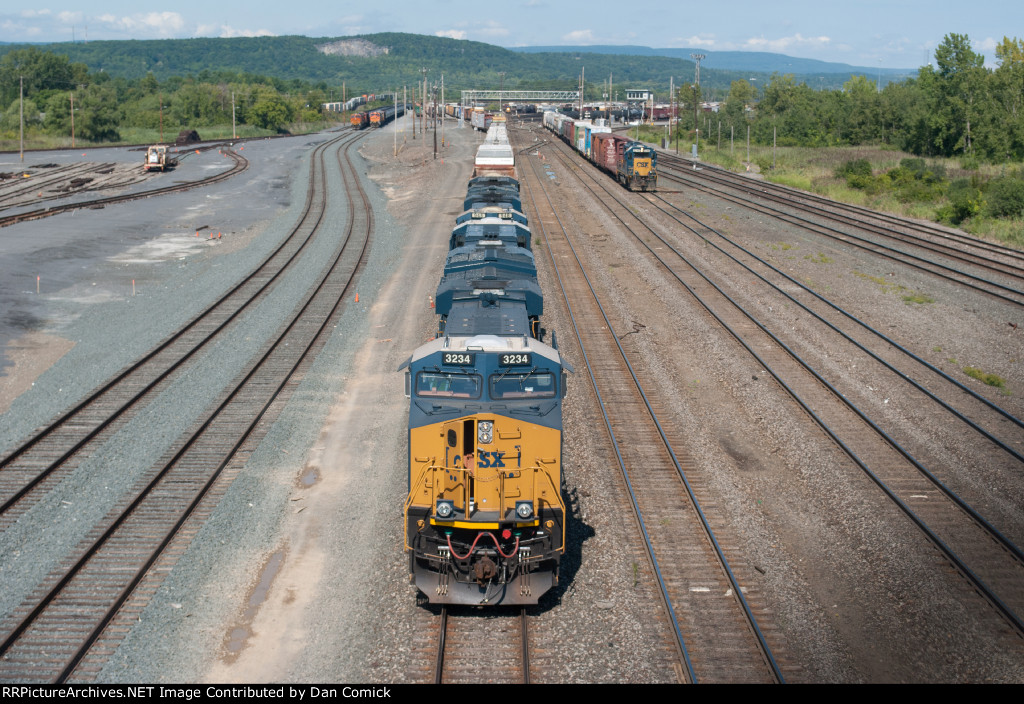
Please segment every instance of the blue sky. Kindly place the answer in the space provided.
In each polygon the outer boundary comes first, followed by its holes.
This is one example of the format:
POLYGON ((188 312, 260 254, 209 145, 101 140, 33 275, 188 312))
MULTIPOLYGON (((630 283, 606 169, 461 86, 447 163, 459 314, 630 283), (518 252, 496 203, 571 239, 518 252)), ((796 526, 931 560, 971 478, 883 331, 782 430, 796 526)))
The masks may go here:
POLYGON ((869 0, 835 3, 824 0, 726 0, 691 4, 675 0, 653 0, 634 13, 629 3, 596 1, 588 4, 571 0, 506 0, 500 4, 466 0, 393 0, 389 2, 345 3, 310 0, 295 4, 184 0, 152 6, 140 1, 106 0, 73 4, 41 0, 35 9, 0 8, 0 42, 43 42, 79 40, 249 36, 294 34, 318 37, 397 31, 473 40, 501 46, 619 44, 728 50, 765 51, 871 67, 914 68, 930 60, 936 46, 947 33, 967 34, 992 66, 995 45, 1005 35, 1024 38, 1024 3, 1020 0, 977 0, 966 4, 960 0, 869 0))

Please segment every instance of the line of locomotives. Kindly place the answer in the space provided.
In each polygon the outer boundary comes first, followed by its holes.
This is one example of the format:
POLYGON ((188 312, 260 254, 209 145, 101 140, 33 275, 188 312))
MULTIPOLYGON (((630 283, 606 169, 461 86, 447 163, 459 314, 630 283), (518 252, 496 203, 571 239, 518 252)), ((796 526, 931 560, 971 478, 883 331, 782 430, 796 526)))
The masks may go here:
POLYGON ((404 506, 405 544, 412 580, 432 603, 475 605, 531 605, 557 583, 560 560, 564 550, 566 510, 561 491, 562 407, 570 364, 560 356, 553 333, 547 345, 541 322, 543 299, 538 282, 529 226, 520 201, 519 184, 505 162, 492 169, 493 149, 502 136, 511 156, 503 123, 488 139, 483 157, 478 151, 475 175, 469 182, 461 216, 456 219, 435 301, 439 320, 437 337, 418 348, 398 369, 405 369, 406 394, 410 399, 409 428, 409 493, 404 506))
POLYGON ((375 127, 382 127, 391 121, 400 117, 405 113, 406 106, 402 104, 378 108, 373 110, 353 113, 350 119, 350 124, 355 128, 360 130, 368 126, 375 127))
POLYGON ((654 191, 657 185, 657 156, 655 150, 646 144, 612 132, 610 127, 594 124, 588 120, 575 120, 558 112, 546 111, 543 117, 543 125, 553 132, 599 168, 611 174, 621 184, 630 190, 654 191))

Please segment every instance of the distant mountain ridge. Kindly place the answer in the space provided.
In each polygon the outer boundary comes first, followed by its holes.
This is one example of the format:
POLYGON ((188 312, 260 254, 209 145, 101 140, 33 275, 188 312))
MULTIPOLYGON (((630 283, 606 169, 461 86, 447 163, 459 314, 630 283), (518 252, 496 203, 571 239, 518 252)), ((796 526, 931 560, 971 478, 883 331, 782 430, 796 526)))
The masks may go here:
MULTIPOLYGON (((103 40, 41 44, 0 44, 0 55, 29 46, 63 55, 111 78, 140 79, 150 73, 161 82, 179 76, 226 82, 243 73, 270 77, 280 81, 298 80, 318 83, 323 90, 345 86, 349 92, 380 92, 419 84, 426 67, 430 82, 439 82, 443 73, 449 97, 462 89, 496 88, 502 84, 506 90, 574 90, 584 68, 588 82, 588 95, 599 94, 601 81, 613 74, 615 90, 645 87, 666 95, 673 79, 677 86, 692 79, 694 68, 689 49, 658 49, 618 46, 556 47, 544 52, 545 47, 506 48, 480 42, 406 33, 381 33, 346 37, 285 36, 143 40, 103 40)), ((877 76, 877 69, 849 70, 841 65, 769 54, 738 52, 701 52, 710 55, 702 64, 701 81, 706 98, 722 99, 733 81, 755 79, 759 86, 767 85, 772 72, 792 73, 816 89, 837 89, 855 73, 877 76), (751 68, 750 57, 765 57, 761 68, 751 68), (735 58, 743 68, 725 67, 726 58, 735 58)), ((901 76, 883 69, 883 84, 901 76)))
POLYGON ((581 53, 667 57, 691 60, 691 54, 698 53, 707 56, 702 61, 702 68, 742 71, 804 75, 845 74, 881 75, 889 78, 916 75, 917 68, 898 69, 860 66, 795 57, 771 52, 719 51, 695 48, 654 48, 636 45, 588 45, 582 46, 556 45, 545 46, 506 47, 512 51, 527 53, 581 53))

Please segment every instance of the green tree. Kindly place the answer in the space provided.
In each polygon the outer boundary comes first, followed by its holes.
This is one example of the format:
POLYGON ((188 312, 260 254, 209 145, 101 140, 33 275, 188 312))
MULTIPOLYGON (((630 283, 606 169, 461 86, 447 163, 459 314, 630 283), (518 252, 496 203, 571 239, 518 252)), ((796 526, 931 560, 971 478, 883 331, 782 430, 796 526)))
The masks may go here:
POLYGON ((976 127, 979 116, 984 108, 984 86, 986 74, 983 64, 985 58, 971 50, 970 41, 966 35, 948 34, 936 49, 935 55, 937 67, 934 72, 934 81, 929 81, 932 92, 930 125, 933 131, 932 140, 940 153, 948 156, 958 152, 971 153, 973 140, 972 123, 976 127))
POLYGON ((276 93, 268 89, 262 89, 257 95, 255 101, 247 114, 247 122, 266 129, 278 130, 291 119, 291 112, 290 107, 286 101, 276 93))
POLYGON ((10 51, 0 59, 0 104, 6 104, 18 97, 23 78, 25 95, 33 95, 41 92, 57 90, 69 90, 80 84, 87 82, 87 67, 83 64, 72 64, 66 56, 31 47, 10 51))
POLYGON ((115 141, 121 138, 117 128, 120 123, 120 112, 117 105, 115 88, 108 85, 94 85, 88 87, 80 93, 80 102, 76 99, 75 127, 77 136, 84 140, 94 142, 115 141))
POLYGON ((986 132, 988 136, 989 157, 999 159, 1024 159, 1024 40, 1004 38, 996 48, 996 55, 999 65, 991 77, 991 91, 994 109, 990 117, 990 121, 996 123, 988 125, 986 132))
POLYGON ((858 75, 850 78, 843 86, 843 99, 837 107, 836 119, 843 125, 843 135, 848 143, 859 144, 878 138, 881 131, 879 122, 881 101, 875 83, 863 75, 858 75))

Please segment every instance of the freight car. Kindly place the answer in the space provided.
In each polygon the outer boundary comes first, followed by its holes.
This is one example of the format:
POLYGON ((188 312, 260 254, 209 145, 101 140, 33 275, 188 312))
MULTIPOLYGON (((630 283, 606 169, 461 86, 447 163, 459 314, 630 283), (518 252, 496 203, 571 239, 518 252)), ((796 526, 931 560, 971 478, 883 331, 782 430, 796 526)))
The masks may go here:
POLYGON ((484 142, 478 149, 474 164, 474 175, 501 175, 514 176, 514 155, 508 139, 505 119, 504 115, 496 115, 487 131, 484 142))
POLYGON ((410 577, 431 603, 478 605, 532 605, 556 583, 564 547, 566 509, 561 494, 561 407, 571 366, 560 355, 553 337, 549 346, 540 324, 543 308, 527 219, 522 211, 518 180, 501 173, 473 178, 468 184, 464 207, 449 240, 449 250, 435 300, 439 321, 437 338, 417 348, 404 364, 406 396, 410 398, 408 488, 404 509, 410 577))
POLYGON ((471 113, 470 120, 471 125, 476 129, 481 131, 486 132, 492 123, 494 116, 492 113, 487 112, 482 108, 474 108, 471 113))
POLYGON ((657 185, 657 155, 654 149, 643 143, 624 136, 611 133, 610 128, 594 125, 584 120, 576 120, 557 112, 546 111, 543 118, 543 125, 560 137, 590 161, 616 178, 622 185, 631 190, 654 191, 657 185))

